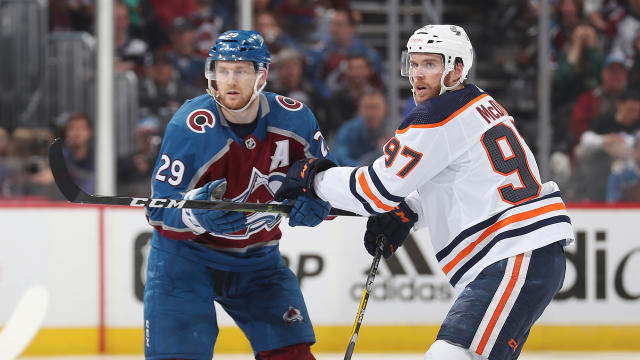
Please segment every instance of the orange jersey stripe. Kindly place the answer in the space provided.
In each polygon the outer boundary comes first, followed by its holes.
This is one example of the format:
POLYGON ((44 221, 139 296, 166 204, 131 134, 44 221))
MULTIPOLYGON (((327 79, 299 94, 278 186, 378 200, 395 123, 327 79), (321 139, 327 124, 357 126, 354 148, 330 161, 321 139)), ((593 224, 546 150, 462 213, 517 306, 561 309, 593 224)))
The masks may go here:
POLYGON ((374 195, 369 186, 364 175, 364 171, 363 173, 362 171, 358 177, 358 182, 364 193, 374 202, 377 207, 388 212, 389 211, 393 210, 394 208, 384 204, 374 195))
POLYGON ((474 241, 457 254, 454 259, 453 259, 443 267, 443 273, 448 274, 451 270, 451 269, 457 265, 460 261, 471 253, 477 245, 494 232, 510 224, 520 221, 526 220, 545 213, 565 209, 564 203, 556 203, 513 215, 497 222, 488 228, 474 241))
POLYGON ((476 351, 477 354, 482 354, 490 336, 501 313, 514 288, 519 276, 521 266, 524 254, 520 254, 516 256, 516 258, 512 274, 508 284, 491 318, 483 335, 476 351))
POLYGON ((402 130, 398 129, 397 133, 403 134, 411 128, 433 128, 441 126, 447 123, 469 107, 485 97, 490 96, 486 93, 479 96, 472 100, 464 106, 456 111, 451 115, 445 119, 439 122, 431 124, 422 124, 410 125, 402 130))

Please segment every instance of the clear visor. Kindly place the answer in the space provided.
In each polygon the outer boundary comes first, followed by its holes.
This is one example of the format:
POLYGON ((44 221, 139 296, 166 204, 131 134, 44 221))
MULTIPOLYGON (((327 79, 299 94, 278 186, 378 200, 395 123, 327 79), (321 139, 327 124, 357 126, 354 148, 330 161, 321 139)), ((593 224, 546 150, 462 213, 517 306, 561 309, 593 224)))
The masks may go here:
POLYGON ((234 80, 239 81, 252 80, 256 78, 257 74, 252 62, 223 61, 216 67, 216 61, 211 58, 207 58, 205 64, 205 78, 214 81, 227 81, 234 80))
POLYGON ((411 53, 406 50, 402 52, 401 59, 401 76, 408 77, 414 77, 418 74, 430 75, 442 73, 444 70, 444 64, 441 56, 417 59, 417 61, 412 59, 411 53))

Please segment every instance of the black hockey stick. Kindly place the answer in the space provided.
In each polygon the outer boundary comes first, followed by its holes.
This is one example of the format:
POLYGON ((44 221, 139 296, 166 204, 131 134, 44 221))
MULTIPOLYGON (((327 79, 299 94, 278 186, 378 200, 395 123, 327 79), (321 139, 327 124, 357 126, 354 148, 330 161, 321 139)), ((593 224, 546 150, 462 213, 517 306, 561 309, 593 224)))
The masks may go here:
MULTIPOLYGON (((49 149, 49 161, 52 173, 58 188, 67 200, 74 203, 89 204, 119 205, 136 207, 169 208, 187 208, 234 211, 251 212, 288 213, 292 210, 292 204, 278 204, 235 202, 222 200, 193 200, 135 197, 90 195, 77 186, 67 168, 62 149, 62 140, 58 138, 54 140, 49 149)), ((354 213, 332 207, 330 215, 351 216, 361 216, 354 213)))
POLYGON ((352 329, 351 337, 343 360, 350 360, 352 356, 362 322, 366 305, 367 305, 369 296, 373 289, 373 282, 376 275, 379 263, 382 255, 385 238, 383 234, 380 234, 377 239, 375 254, 371 266, 366 282, 365 286, 359 306, 354 325, 352 329))

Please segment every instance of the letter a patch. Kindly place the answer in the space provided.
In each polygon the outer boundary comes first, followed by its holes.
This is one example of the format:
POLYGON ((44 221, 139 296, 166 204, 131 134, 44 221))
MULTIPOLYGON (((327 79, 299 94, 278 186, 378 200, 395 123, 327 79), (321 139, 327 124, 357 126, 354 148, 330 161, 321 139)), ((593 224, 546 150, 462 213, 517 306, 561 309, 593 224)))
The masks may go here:
POLYGON ((269 171, 273 171, 275 169, 280 167, 284 167, 289 165, 289 140, 282 140, 276 142, 276 148, 274 153, 271 157, 271 162, 270 166, 269 171))

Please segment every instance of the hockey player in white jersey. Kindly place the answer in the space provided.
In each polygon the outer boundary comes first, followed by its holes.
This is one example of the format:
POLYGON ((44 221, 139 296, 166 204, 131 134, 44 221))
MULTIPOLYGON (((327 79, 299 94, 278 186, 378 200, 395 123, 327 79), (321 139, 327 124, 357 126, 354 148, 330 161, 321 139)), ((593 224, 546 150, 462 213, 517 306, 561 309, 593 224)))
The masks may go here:
POLYGON ((405 240, 411 228, 428 227, 438 263, 459 296, 441 326, 436 340, 426 352, 426 360, 517 359, 532 326, 563 285, 566 261, 562 247, 573 240, 573 230, 557 185, 552 182, 542 183, 533 154, 516 129, 515 121, 495 99, 474 85, 464 82, 473 62, 473 48, 463 28, 452 25, 428 25, 417 30, 409 39, 403 57, 402 75, 408 76, 417 106, 406 118, 384 147, 384 155, 365 167, 336 167, 325 159, 301 160, 290 168, 286 180, 274 199, 294 198, 301 194, 313 194, 337 207, 369 216, 364 246, 373 254, 378 234, 386 235, 383 256, 390 257, 405 240))

